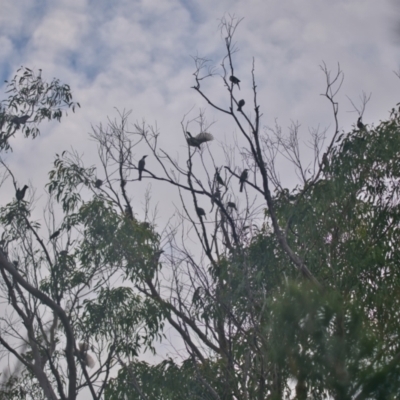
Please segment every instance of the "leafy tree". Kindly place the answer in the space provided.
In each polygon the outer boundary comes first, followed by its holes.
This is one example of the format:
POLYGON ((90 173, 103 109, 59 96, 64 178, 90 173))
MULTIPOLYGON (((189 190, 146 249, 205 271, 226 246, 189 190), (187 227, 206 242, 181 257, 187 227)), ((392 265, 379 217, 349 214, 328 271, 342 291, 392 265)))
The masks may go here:
MULTIPOLYGON (((228 106, 217 105, 203 89, 203 81, 216 75, 206 59, 195 58, 195 92, 225 117, 231 118, 244 140, 236 147, 223 146, 226 163, 222 163, 204 114, 182 121, 182 143, 187 146, 184 163, 161 149, 158 130, 145 124, 134 124, 134 130, 128 129, 129 112, 120 114, 119 119, 94 128, 91 137, 97 141, 101 169, 87 168, 74 151, 57 154, 47 187, 52 201, 48 207, 47 236, 43 224, 31 218, 32 199, 17 200, 0 208, 0 221, 3 229, 0 262, 2 294, 11 313, 1 320, 0 345, 17 359, 22 370, 5 379, 0 398, 75 399, 84 388, 93 399, 259 399, 392 399, 399 397, 399 272, 398 263, 399 192, 400 109, 393 109, 388 120, 375 127, 360 125, 349 133, 339 132, 339 109, 335 98, 343 77, 340 67, 334 76, 322 65, 327 80, 326 97, 332 107, 335 127, 330 143, 323 149, 323 134, 313 132, 314 167, 304 167, 300 154, 298 126, 293 125, 286 137, 279 127, 269 131, 262 129, 262 116, 257 99, 255 67, 252 71, 253 102, 241 99, 234 65, 235 46, 233 40, 239 21, 222 19, 221 28, 225 35, 226 55, 222 62, 222 87, 226 89, 228 106), (149 193, 145 194, 146 204, 144 221, 137 218, 130 196, 137 184, 140 179, 156 181, 177 192, 182 202, 169 224, 161 231, 150 217, 149 193), (179 339, 180 356, 149 364, 139 358, 146 351, 156 352, 155 343, 165 341, 167 329, 173 330, 179 339), (280 180, 276 158, 279 153, 290 159, 300 181, 294 189, 284 188, 280 180), (144 166, 134 154, 145 147, 149 155, 144 166), (62 210, 62 218, 53 210, 57 203, 62 210), (238 154, 243 162, 240 167, 233 162, 238 154), (190 247, 188 239, 197 239, 197 246, 190 247), (210 201, 211 211, 203 207, 210 201)), ((9 85, 17 101, 8 100, 2 119, 3 150, 10 148, 9 141, 19 130, 35 136, 32 126, 44 117, 59 118, 62 106, 74 107, 68 86, 46 84, 26 70, 9 85), (24 122, 10 115, 13 104, 18 104, 16 111, 37 113, 24 122), (28 91, 14 85, 22 80, 31 82, 28 91), (47 111, 38 111, 42 104, 49 104, 47 111)), ((361 118, 368 100, 365 96, 359 113, 361 118)), ((15 183, 12 172, 3 164, 15 183)))

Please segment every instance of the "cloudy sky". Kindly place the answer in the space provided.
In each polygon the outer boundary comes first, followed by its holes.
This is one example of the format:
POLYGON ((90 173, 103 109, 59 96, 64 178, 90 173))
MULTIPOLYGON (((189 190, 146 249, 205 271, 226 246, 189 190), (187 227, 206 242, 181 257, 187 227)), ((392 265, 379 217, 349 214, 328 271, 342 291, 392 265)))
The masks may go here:
MULTIPOLYGON (((323 61, 334 71, 339 63, 346 77, 338 97, 340 110, 339 119, 340 127, 348 132, 358 118, 348 98, 360 105, 359 96, 364 92, 373 94, 364 114, 364 122, 370 124, 386 118, 389 110, 399 102, 400 81, 393 72, 400 67, 400 8, 391 0, 204 0, 200 1, 160 0, 36 0, 0 0, 0 82, 11 78, 20 66, 43 70, 42 77, 47 80, 57 77, 71 86, 75 101, 80 102, 82 108, 61 122, 43 123, 41 137, 35 140, 16 138, 13 143, 14 152, 4 156, 21 186, 29 181, 41 194, 56 153, 73 147, 82 154, 87 165, 96 164, 96 145, 88 139, 91 126, 107 122, 107 117, 116 118, 116 110, 132 110, 131 122, 145 120, 159 128, 161 147, 172 153, 185 155, 186 147, 181 126, 183 116, 195 117, 200 108, 205 110, 208 120, 215 122, 211 130, 218 144, 235 133, 235 126, 226 116, 215 113, 192 88, 194 67, 192 56, 204 56, 218 67, 225 53, 224 39, 219 30, 219 19, 230 14, 243 19, 236 33, 235 41, 239 50, 234 57, 235 74, 241 79, 241 94, 250 104, 252 63, 254 58, 260 105, 263 115, 262 126, 274 126, 275 118, 285 131, 292 121, 300 121, 302 138, 306 141, 310 127, 328 128, 328 135, 333 131, 333 120, 330 105, 320 94, 325 91, 325 78, 319 67, 323 61)), ((218 74, 203 85, 207 93, 221 105, 228 105, 227 90, 218 74)), ((1 189, 0 204, 10 201, 15 193, 1 189)), ((168 187, 159 187, 155 197, 165 194, 168 187)), ((133 195, 135 202, 140 205, 144 198, 133 195)), ((0 97, 4 98, 5 84, 0 85, 0 97)), ((137 161, 146 152, 138 148, 137 161)), ((150 170, 153 162, 150 156, 146 164, 150 170)), ((149 181, 143 180, 139 185, 144 189, 149 181)), ((281 175, 286 173, 284 164, 281 175)))
MULTIPOLYGON (((242 81, 242 96, 249 101, 251 97, 251 72, 253 56, 264 126, 274 126, 275 118, 285 131, 292 121, 299 121, 305 141, 310 127, 333 128, 332 113, 328 102, 320 95, 324 90, 324 76, 319 67, 323 61, 334 71, 338 62, 345 73, 345 80, 338 98, 340 105, 339 123, 342 129, 349 130, 357 117, 347 97, 359 104, 359 96, 364 91, 373 95, 364 115, 364 123, 374 123, 388 116, 388 112, 399 100, 400 80, 392 73, 400 66, 400 9, 391 0, 353 0, 349 1, 307 0, 236 0, 203 1, 155 0, 118 0, 114 1, 62 0, 52 1, 0 0, 0 81, 11 78, 20 65, 42 70, 44 79, 59 78, 71 86, 75 100, 80 102, 82 108, 61 122, 42 125, 43 135, 35 141, 20 139, 14 141, 14 153, 7 158, 22 185, 28 179, 38 188, 42 186, 55 154, 73 147, 83 154, 87 164, 96 163, 95 145, 87 137, 91 127, 116 116, 116 110, 132 110, 131 122, 144 119, 151 124, 157 124, 161 134, 160 141, 166 150, 186 151, 180 122, 185 114, 192 110, 192 117, 201 108, 205 108, 208 119, 215 122, 211 133, 221 142, 236 129, 225 116, 215 113, 193 89, 194 55, 204 56, 218 67, 225 53, 224 39, 219 30, 219 19, 230 14, 243 18, 235 37, 239 51, 234 56, 235 73, 242 81)), ((204 88, 211 97, 223 105, 228 99, 222 80, 218 75, 208 81, 204 88)), ((4 97, 5 85, 0 90, 4 97)))

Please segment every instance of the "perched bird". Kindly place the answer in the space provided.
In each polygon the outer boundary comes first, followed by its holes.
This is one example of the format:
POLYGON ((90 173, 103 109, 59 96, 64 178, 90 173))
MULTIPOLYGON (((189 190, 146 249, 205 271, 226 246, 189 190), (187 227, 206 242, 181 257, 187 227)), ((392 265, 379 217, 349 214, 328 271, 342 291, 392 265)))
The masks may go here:
POLYGON ((357 121, 357 126, 359 130, 365 130, 366 126, 362 123, 361 119, 362 117, 360 116, 357 121))
POLYGON ((103 182, 101 179, 97 179, 95 182, 95 187, 98 189, 102 186, 103 182))
POLYGON ((228 202, 227 205, 228 208, 232 208, 236 210, 237 210, 236 205, 234 202, 228 202))
POLYGON ((226 187, 226 185, 222 179, 219 173, 218 167, 217 169, 216 167, 215 178, 218 184, 223 186, 226 187))
POLYGON ((221 191, 218 189, 216 189, 214 193, 212 193, 211 199, 215 201, 216 200, 220 200, 221 198, 221 191))
POLYGON ((133 215, 131 207, 127 205, 125 205, 124 212, 125 216, 129 219, 133 220, 133 215))
POLYGON ((214 139, 212 134, 206 132, 202 132, 197 135, 193 137, 190 133, 191 132, 186 132, 188 136, 187 138, 187 142, 189 146, 200 148, 200 146, 201 144, 214 139))
POLYGON ((244 191, 243 190, 243 188, 244 184, 248 177, 248 169, 244 169, 241 175, 240 176, 239 180, 240 182, 240 192, 244 191))
POLYGON ((242 107, 245 105, 245 101, 246 100, 242 99, 241 100, 240 99, 238 103, 238 107, 237 111, 240 112, 242 111, 242 107))
POLYGON ((328 158, 327 153, 324 153, 322 159, 322 163, 325 167, 329 166, 329 162, 328 158))
POLYGON ((140 160, 138 164, 139 176, 139 182, 142 178, 142 173, 144 169, 145 165, 145 159, 147 156, 148 155, 144 155, 141 160, 140 160))
POLYGON ((25 124, 29 118, 31 116, 27 115, 25 115, 20 117, 16 116, 12 117, 10 121, 14 124, 16 125, 16 129, 19 129, 21 124, 25 124))
POLYGON ((238 87, 240 91, 240 87, 239 83, 241 82, 239 79, 232 75, 229 79, 233 84, 234 85, 236 84, 238 87))
POLYGON ((24 197, 27 189, 28 189, 28 186, 26 185, 21 189, 17 189, 16 192, 16 197, 17 201, 19 201, 23 200, 24 197))
POLYGON ((52 234, 50 235, 49 239, 52 240, 58 237, 61 231, 62 230, 57 230, 52 234))
POLYGON ((84 342, 80 342, 79 345, 79 349, 78 356, 87 367, 92 368, 94 367, 95 363, 94 359, 87 353, 89 347, 88 344, 84 342))
POLYGON ((196 209, 197 215, 201 218, 203 215, 207 220, 206 215, 204 209, 199 207, 196 207, 196 209))

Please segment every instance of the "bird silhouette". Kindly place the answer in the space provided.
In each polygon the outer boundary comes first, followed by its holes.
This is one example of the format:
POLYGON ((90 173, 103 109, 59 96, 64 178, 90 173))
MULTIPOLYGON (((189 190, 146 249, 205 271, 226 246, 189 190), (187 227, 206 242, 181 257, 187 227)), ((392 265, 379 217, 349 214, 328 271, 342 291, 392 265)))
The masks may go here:
POLYGON ((361 119, 363 118, 360 116, 357 121, 357 126, 359 130, 365 130, 366 126, 362 123, 361 119))
POLYGON ((243 188, 244 184, 248 177, 248 169, 244 169, 241 175, 240 176, 239 180, 240 184, 240 192, 244 191, 243 190, 243 188))
POLYGON ((19 201, 23 200, 24 197, 27 189, 28 189, 28 186, 26 185, 21 189, 17 189, 16 192, 16 197, 17 201, 19 201))
POLYGON ((57 230, 52 234, 50 235, 49 239, 52 240, 58 237, 61 231, 62 230, 57 230))
POLYGON ((200 148, 200 146, 201 144, 214 139, 212 134, 206 132, 202 132, 195 136, 193 137, 188 131, 186 132, 188 136, 187 138, 187 142, 189 146, 200 148))
POLYGON ((98 189, 102 186, 103 182, 101 179, 97 179, 95 182, 95 187, 98 189))
POLYGON ((226 185, 222 179, 219 173, 218 167, 217 169, 216 167, 215 178, 218 184, 223 186, 226 187, 226 185))
POLYGON ((138 164, 139 176, 139 181, 141 181, 142 177, 142 173, 144 169, 145 165, 145 159, 147 156, 148 155, 144 155, 141 160, 140 160, 138 164))
POLYGON ((242 111, 242 107, 245 105, 245 101, 246 100, 242 99, 241 100, 240 99, 238 103, 238 107, 237 111, 240 112, 242 111))
POLYGON ((325 165, 323 166, 327 167, 329 166, 329 162, 328 158, 327 153, 324 153, 322 159, 322 165, 325 165))
POLYGON ((239 83, 242 82, 236 77, 232 75, 229 79, 233 84, 234 85, 236 84, 238 87, 240 91, 240 87, 239 83))
POLYGON ((207 219, 206 216, 204 209, 199 207, 196 207, 196 210, 197 214, 200 218, 204 216, 205 218, 206 219, 207 219))
POLYGON ((25 124, 29 118, 31 116, 27 115, 25 115, 20 117, 16 116, 15 116, 11 118, 10 122, 16 125, 16 129, 19 129, 21 124, 25 124))
POLYGON ((129 219, 133 220, 133 215, 131 207, 127 205, 125 205, 124 212, 125 216, 129 219))
POLYGON ((228 202, 227 205, 228 208, 232 208, 236 210, 237 210, 236 205, 234 202, 228 202))

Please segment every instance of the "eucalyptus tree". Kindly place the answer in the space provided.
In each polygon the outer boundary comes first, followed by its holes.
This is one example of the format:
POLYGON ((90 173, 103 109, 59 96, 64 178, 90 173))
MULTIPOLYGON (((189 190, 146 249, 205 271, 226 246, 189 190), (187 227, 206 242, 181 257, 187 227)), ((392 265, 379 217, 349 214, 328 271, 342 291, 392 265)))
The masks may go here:
MULTIPOLYGON (((184 160, 162 149, 162 132, 144 123, 129 124, 130 113, 121 113, 117 119, 94 127, 91 136, 98 145, 99 167, 86 167, 81 157, 72 151, 56 155, 47 187, 50 196, 48 234, 41 222, 31 220, 32 200, 24 198, 1 207, 2 249, 0 256, 2 295, 13 316, 2 319, 0 341, 6 354, 13 354, 21 370, 4 382, 3 397, 13 398, 75 399, 83 389, 94 399, 240 399, 339 399, 398 398, 399 390, 398 303, 399 299, 398 236, 399 138, 400 110, 393 109, 389 118, 376 127, 357 124, 349 133, 339 131, 339 107, 335 97, 344 78, 340 67, 334 75, 323 65, 326 82, 325 97, 332 108, 334 130, 324 147, 325 132, 312 132, 313 160, 304 162, 300 155, 298 125, 293 125, 286 137, 278 126, 273 131, 263 127, 262 112, 258 99, 255 63, 247 80, 236 73, 234 36, 240 21, 234 18, 221 20, 226 52, 219 69, 219 88, 226 93, 225 105, 220 105, 209 96, 203 83, 218 73, 205 58, 196 57, 193 90, 225 119, 233 123, 240 135, 237 147, 224 142, 222 156, 216 146, 218 138, 202 111, 195 119, 184 118, 181 123, 184 160), (150 192, 144 192, 145 208, 142 216, 132 200, 140 181, 155 182, 171 194, 174 189, 181 202, 163 229, 150 216, 150 192), (146 363, 141 356, 148 350, 157 353, 157 342, 165 343, 173 329, 177 352, 158 363, 146 363), (295 188, 285 188, 279 178, 278 154, 290 159, 299 181, 295 188), (252 98, 243 99, 246 82, 251 82, 252 98), (53 211, 56 204, 62 211, 62 218, 53 211)), ((6 142, 21 129, 29 132, 40 122, 31 105, 32 112, 17 112, 18 120, 2 111, 6 142)), ((68 88, 68 97, 54 97, 68 107, 74 107, 68 88)), ((369 100, 364 97, 358 123, 369 100)))

